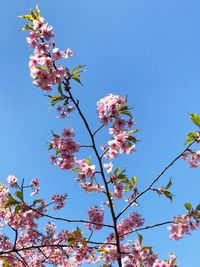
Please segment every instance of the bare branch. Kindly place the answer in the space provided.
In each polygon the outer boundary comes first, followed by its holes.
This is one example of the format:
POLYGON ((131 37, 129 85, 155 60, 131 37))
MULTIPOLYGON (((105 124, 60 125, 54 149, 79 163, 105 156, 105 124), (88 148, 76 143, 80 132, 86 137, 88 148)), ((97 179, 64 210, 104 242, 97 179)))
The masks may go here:
POLYGON ((185 150, 178 155, 170 164, 165 167, 163 171, 161 171, 161 172, 151 183, 146 189, 139 194, 124 208, 117 216, 117 218, 118 218, 139 198, 143 195, 150 190, 151 190, 151 188, 165 173, 169 168, 173 166, 176 161, 180 158, 181 158, 184 153, 197 141, 197 138, 187 146, 185 150))

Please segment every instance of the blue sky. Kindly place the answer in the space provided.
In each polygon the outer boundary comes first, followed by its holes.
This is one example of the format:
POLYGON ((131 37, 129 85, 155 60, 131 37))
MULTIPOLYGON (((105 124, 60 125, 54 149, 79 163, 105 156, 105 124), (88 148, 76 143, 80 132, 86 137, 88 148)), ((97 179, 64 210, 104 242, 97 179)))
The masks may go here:
MULTIPOLYGON (((42 14, 53 27, 56 35, 57 46, 62 49, 71 48, 75 51, 75 58, 65 64, 71 68, 79 64, 85 64, 87 70, 83 75, 84 88, 74 84, 74 92, 80 103, 93 128, 97 127, 96 101, 111 92, 121 95, 128 95, 130 105, 134 107, 133 113, 136 119, 137 127, 141 130, 137 137, 141 140, 137 147, 137 152, 130 157, 124 157, 115 163, 122 167, 127 166, 129 175, 137 175, 141 190, 146 187, 153 178, 178 154, 184 149, 184 141, 188 132, 196 129, 188 118, 188 113, 200 113, 199 103, 200 93, 200 20, 199 16, 200 4, 199 0, 165 0, 161 1, 133 0, 83 0, 72 1, 64 0, 58 1, 40 1, 39 4, 42 14)), ((63 214, 70 218, 84 218, 88 207, 92 201, 96 204, 100 201, 96 195, 86 195, 78 188, 73 173, 60 171, 50 164, 47 143, 51 137, 50 130, 52 129, 59 133, 64 127, 70 126, 74 127, 79 141, 86 143, 87 139, 83 126, 75 114, 68 120, 58 120, 54 111, 49 112, 48 99, 32 84, 28 68, 28 57, 32 53, 25 41, 26 34, 17 30, 25 23, 16 16, 26 13, 30 7, 34 7, 39 1, 14 1, 8 0, 1 3, 0 29, 1 63, 1 97, 0 114, 1 136, 0 142, 1 182, 10 174, 14 174, 20 179, 24 178, 28 181, 38 176, 41 180, 41 196, 47 197, 52 194, 68 192, 69 197, 68 204, 63 214)), ((161 179, 165 185, 171 176, 173 180, 172 191, 176 197, 172 203, 151 193, 140 200, 140 211, 146 219, 147 224, 168 220, 173 216, 184 213, 184 203, 189 201, 195 205, 199 200, 199 169, 193 170, 188 168, 185 162, 180 161, 161 179)), ((179 242, 169 241, 168 232, 164 227, 144 233, 145 243, 152 246, 165 259, 169 251, 174 251, 178 258, 180 267, 199 266, 199 244, 200 232, 195 232, 179 242)), ((99 143, 103 142, 103 137, 99 134, 99 143)))

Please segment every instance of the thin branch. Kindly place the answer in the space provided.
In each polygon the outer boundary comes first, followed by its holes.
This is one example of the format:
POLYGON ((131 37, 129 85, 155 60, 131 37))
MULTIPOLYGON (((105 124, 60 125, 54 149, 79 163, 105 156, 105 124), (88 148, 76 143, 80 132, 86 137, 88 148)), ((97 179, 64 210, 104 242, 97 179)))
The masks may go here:
POLYGON ((92 229, 91 232, 87 240, 88 243, 92 237, 92 236, 94 232, 92 229))
POLYGON ((117 216, 118 219, 134 202, 137 202, 135 201, 147 192, 147 191, 151 190, 151 188, 165 173, 169 168, 173 166, 176 161, 180 158, 181 158, 184 153, 197 141, 197 137, 194 141, 189 144, 183 152, 182 152, 166 167, 164 169, 151 183, 146 189, 139 194, 124 208, 117 216))
POLYGON ((132 231, 128 232, 127 232, 124 234, 119 236, 122 237, 128 235, 132 233, 141 231, 150 229, 161 226, 168 224, 172 224, 174 222, 172 221, 167 221, 165 222, 152 225, 139 228, 136 229, 132 231))
MULTIPOLYGON (((21 251, 33 250, 35 249, 48 248, 52 248, 56 247, 60 249, 68 247, 72 247, 68 245, 56 244, 42 244, 40 245, 34 245, 27 247, 18 248, 12 249, 5 251, 0 251, 0 255, 4 255, 13 253, 17 253, 19 255, 18 253, 21 251)), ((91 244, 102 245, 115 245, 116 247, 116 243, 108 243, 102 242, 88 241, 87 243, 91 244)))
POLYGON ((93 136, 104 127, 104 124, 101 125, 101 126, 94 131, 93 136))
POLYGON ((109 148, 107 148, 100 156, 100 158, 104 158, 103 157, 109 150, 109 148))
POLYGON ((24 264, 24 266, 29 267, 29 266, 26 262, 24 258, 22 257, 18 251, 16 253, 21 259, 22 260, 18 259, 19 260, 24 264))
POLYGON ((79 145, 79 148, 93 148, 93 146, 91 145, 79 145))
POLYGON ((13 248, 15 249, 17 244, 18 234, 18 230, 17 230, 11 226, 10 225, 11 229, 15 232, 15 237, 14 244, 13 248))
POLYGON ((30 207, 28 207, 32 210, 42 216, 56 220, 63 221, 70 223, 87 223, 101 226, 105 227, 114 228, 114 226, 113 225, 105 224, 97 223, 85 220, 72 220, 60 217, 56 217, 51 215, 45 214, 37 210, 30 207))

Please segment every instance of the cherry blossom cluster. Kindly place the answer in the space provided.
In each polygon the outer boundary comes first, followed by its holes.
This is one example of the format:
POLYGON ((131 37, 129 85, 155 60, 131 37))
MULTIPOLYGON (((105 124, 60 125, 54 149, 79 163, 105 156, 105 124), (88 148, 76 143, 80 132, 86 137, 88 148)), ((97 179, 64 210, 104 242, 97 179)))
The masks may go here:
POLYGON ((31 194, 32 196, 38 194, 40 188, 39 181, 37 178, 33 179, 31 182, 31 186, 33 190, 33 192, 31 194))
POLYGON ((90 158, 86 159, 77 160, 76 163, 78 165, 74 170, 79 173, 78 174, 77 176, 77 180, 79 183, 81 188, 82 188, 87 192, 102 192, 104 187, 99 184, 94 184, 95 180, 94 181, 95 173, 95 165, 91 165, 90 158))
MULTIPOLYGON (((120 249, 122 257, 122 266, 125 267, 136 267, 140 266, 151 267, 176 267, 176 259, 171 257, 170 256, 170 260, 164 261, 159 260, 157 259, 158 255, 153 253, 152 248, 147 246, 143 247, 142 246, 138 239, 132 244, 130 241, 126 243, 122 244, 121 243, 120 249)), ((106 264, 111 265, 112 265, 113 262, 117 260, 118 255, 117 254, 116 246, 109 244, 105 244, 102 248, 101 250, 104 256, 104 260, 106 264)), ((108 241, 110 242, 112 239, 108 241)))
POLYGON ((109 95, 101 99, 97 103, 97 111, 100 119, 103 124, 107 126, 108 122, 112 122, 113 117, 114 118, 116 119, 120 117, 120 107, 126 102, 126 98, 125 97, 121 97, 117 95, 111 94, 109 94, 109 95))
POLYGON ((113 195, 116 199, 121 199, 123 195, 123 188, 124 188, 122 183, 120 181, 118 184, 117 182, 114 186, 114 190, 113 195))
POLYGON ((45 19, 39 16, 38 18, 32 19, 31 26, 32 31, 30 31, 27 41, 29 43, 30 47, 34 48, 34 55, 31 56, 29 61, 30 73, 33 79, 33 83, 42 90, 51 91, 53 85, 57 84, 61 84, 64 80, 66 76, 66 69, 60 65, 56 66, 54 61, 64 58, 69 58, 73 56, 73 52, 70 48, 65 51, 62 51, 55 47, 55 41, 47 42, 54 36, 53 27, 46 23, 45 19))
POLYGON ((174 253, 170 252, 172 253, 169 253, 169 260, 164 261, 158 260, 158 259, 154 262, 153 267, 177 267, 176 256, 175 257, 174 253))
POLYGON ((181 215, 179 216, 174 218, 174 224, 168 227, 168 228, 171 232, 170 237, 170 239, 174 240, 178 240, 182 238, 186 234, 190 234, 190 231, 195 230, 199 227, 200 227, 200 222, 199 220, 195 220, 191 217, 193 216, 185 215, 181 215))
MULTIPOLYGON (((42 199, 33 201, 33 204, 28 205, 23 198, 23 194, 16 190, 20 190, 20 185, 18 185, 16 177, 9 175, 7 179, 8 181, 8 186, 5 185, 1 185, 0 190, 0 201, 1 209, 0 213, 1 231, 7 226, 14 232, 16 237, 11 239, 1 232, 0 235, 0 265, 5 266, 13 266, 24 267, 27 262, 29 266, 44 267, 49 265, 49 264, 61 266, 73 266, 73 267, 81 265, 85 262, 91 263, 97 262, 94 254, 93 249, 89 248, 84 237, 79 229, 69 232, 65 230, 57 231, 54 223, 50 222, 44 226, 44 232, 38 229, 38 225, 37 221, 41 218, 45 216, 46 210, 46 205, 42 199), (12 190, 16 191, 12 195, 12 190)), ((62 208, 66 199, 66 195, 53 195, 52 199, 55 205, 54 209, 62 208)), ((38 187, 39 185, 38 179, 33 179, 30 186, 24 186, 23 189, 31 187, 38 187)))
POLYGON ((131 115, 129 109, 125 104, 127 100, 125 97, 121 97, 113 94, 110 94, 105 97, 101 99, 97 103, 97 111, 101 122, 106 125, 110 122, 112 123, 112 127, 108 129, 112 136, 112 140, 108 141, 108 146, 102 147, 104 150, 108 150, 105 156, 108 159, 116 158, 120 153, 124 153, 128 154, 135 151, 135 146, 132 142, 136 142, 136 139, 130 135, 129 131, 134 123, 134 120, 131 115), (125 120, 121 115, 124 115, 122 114, 130 116, 129 120, 125 120))
POLYGON ((166 262, 167 261, 156 260, 153 266, 154 267, 176 267, 176 265, 172 263, 166 262))
POLYGON ((103 226, 100 224, 103 224, 104 216, 104 209, 102 205, 100 206, 93 206, 88 209, 88 213, 89 219, 92 223, 98 223, 96 224, 85 224, 86 227, 90 230, 98 230, 102 229, 103 226))
POLYGON ((17 178, 15 176, 11 175, 10 174, 7 178, 7 181, 10 187, 16 188, 17 186, 17 178))
MULTIPOLYGON (((1 206, 0 217, 0 221, 6 225, 15 229, 20 230, 28 228, 32 228, 37 227, 35 220, 39 218, 41 216, 34 211, 29 209, 28 210, 26 205, 22 200, 23 195, 19 192, 21 191, 16 191, 16 194, 17 198, 13 198, 11 194, 10 195, 10 190, 8 186, 1 185, 0 192, 0 202, 1 206)), ((9 181, 11 176, 9 176, 8 179, 9 181)), ((12 188, 12 184, 10 187, 12 188)))
POLYGON ((55 149, 56 151, 56 156, 51 155, 51 162, 63 170, 68 170, 73 168, 76 162, 76 160, 73 154, 79 151, 79 145, 75 140, 74 142, 73 138, 75 134, 72 128, 65 128, 62 133, 62 137, 59 136, 54 134, 54 139, 51 141, 49 149, 55 149))
POLYGON ((190 167, 193 168, 197 168, 200 164, 200 151, 196 151, 191 150, 187 151, 185 154, 184 152, 183 159, 188 161, 190 167))
POLYGON ((144 220, 141 216, 141 215, 136 212, 133 212, 129 214, 129 216, 125 219, 121 220, 117 227, 118 232, 121 239, 123 239, 132 231, 140 227, 144 224, 144 220))
POLYGON ((157 259, 157 255, 153 254, 151 248, 146 247, 143 248, 138 240, 137 240, 133 243, 135 244, 130 244, 128 248, 127 255, 122 259, 123 265, 121 266, 126 267, 148 266, 150 267, 154 264, 156 257, 157 259))
MULTIPOLYGON (((126 202, 130 202, 131 201, 137 196, 138 192, 136 184, 136 177, 133 176, 131 180, 132 181, 130 181, 125 173, 125 169, 123 170, 118 169, 120 168, 116 168, 114 171, 114 173, 110 173, 110 181, 113 185, 114 186, 114 190, 112 194, 113 198, 118 199, 116 200, 121 199, 126 192, 129 191, 130 194, 126 195, 126 197, 124 198, 126 202)), ((136 202, 135 203, 136 205, 136 202)))
POLYGON ((55 210, 57 210, 63 208, 65 204, 67 198, 67 194, 61 195, 56 194, 54 195, 53 195, 51 199, 52 199, 55 204, 56 205, 52 208, 55 210))
POLYGON ((64 104, 63 106, 59 105, 58 106, 56 110, 57 110, 59 115, 58 117, 63 119, 69 117, 70 113, 75 110, 75 107, 71 106, 73 105, 68 105, 64 104))

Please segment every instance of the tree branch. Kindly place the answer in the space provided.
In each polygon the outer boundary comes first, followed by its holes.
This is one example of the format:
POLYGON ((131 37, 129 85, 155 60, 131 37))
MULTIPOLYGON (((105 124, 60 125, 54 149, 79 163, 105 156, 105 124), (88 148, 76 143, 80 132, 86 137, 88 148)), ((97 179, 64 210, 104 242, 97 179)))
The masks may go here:
POLYGON ((117 218, 118 218, 139 198, 143 195, 150 190, 151 190, 151 188, 165 173, 169 168, 173 166, 176 161, 180 158, 181 158, 184 153, 197 141, 197 138, 187 146, 185 150, 178 155, 170 164, 165 167, 163 171, 161 171, 161 172, 151 183, 146 189, 139 194, 124 208, 117 216, 117 218))

